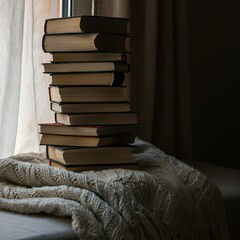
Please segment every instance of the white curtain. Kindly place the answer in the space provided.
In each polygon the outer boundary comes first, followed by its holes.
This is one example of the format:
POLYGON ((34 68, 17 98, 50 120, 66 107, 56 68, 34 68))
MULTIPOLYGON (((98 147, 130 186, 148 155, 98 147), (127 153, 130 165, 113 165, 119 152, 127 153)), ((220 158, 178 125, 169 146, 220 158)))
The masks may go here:
POLYGON ((46 0, 42 1, 34 0, 0 0, 0 20, 1 24, 0 33, 0 124, 0 158, 6 157, 10 155, 22 152, 40 152, 39 141, 39 123, 50 122, 54 121, 54 115, 49 109, 48 86, 50 82, 50 77, 43 72, 42 62, 50 62, 50 54, 44 53, 42 49, 42 39, 44 28, 44 23, 46 18, 55 17, 59 16, 59 0, 46 0))

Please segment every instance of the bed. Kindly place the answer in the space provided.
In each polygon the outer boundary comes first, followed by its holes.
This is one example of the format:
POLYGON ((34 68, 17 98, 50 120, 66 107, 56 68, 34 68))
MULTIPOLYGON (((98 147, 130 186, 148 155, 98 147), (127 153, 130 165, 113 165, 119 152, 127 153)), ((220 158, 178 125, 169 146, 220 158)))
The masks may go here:
POLYGON ((201 240, 220 239, 225 240, 230 239, 226 221, 223 198, 217 186, 198 170, 166 154, 159 149, 144 141, 137 139, 134 144, 136 146, 134 155, 140 166, 140 171, 116 169, 107 170, 96 172, 89 172, 75 173, 49 167, 45 155, 33 153, 17 155, 0 160, 0 234, 0 239, 17 239, 21 240, 36 239, 111 239, 115 240, 126 239, 161 239, 172 240, 188 239, 201 240))

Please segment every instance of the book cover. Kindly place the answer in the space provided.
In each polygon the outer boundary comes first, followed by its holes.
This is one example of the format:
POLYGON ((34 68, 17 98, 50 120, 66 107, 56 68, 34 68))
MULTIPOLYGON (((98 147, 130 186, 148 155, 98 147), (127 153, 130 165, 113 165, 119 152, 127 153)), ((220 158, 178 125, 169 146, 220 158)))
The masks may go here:
POLYGON ((135 170, 139 170, 139 165, 136 161, 136 163, 124 164, 112 164, 106 165, 108 164, 101 165, 103 164, 97 165, 87 165, 83 166, 81 165, 71 166, 62 164, 54 160, 50 159, 49 160, 49 164, 50 166, 59 168, 64 170, 76 172, 89 171, 98 171, 112 169, 124 169, 135 170))
POLYGON ((54 63, 44 63, 42 64, 44 68, 44 73, 51 73, 49 74, 56 73, 74 73, 72 72, 78 73, 99 72, 111 72, 115 71, 120 72, 129 72, 130 68, 129 64, 124 62, 117 61, 115 62, 74 62, 54 63))
POLYGON ((68 73, 64 72, 60 73, 52 73, 51 76, 52 80, 51 85, 64 86, 116 86, 122 86, 124 82, 125 78, 125 74, 122 72, 112 71, 114 72, 86 72, 88 73, 80 72, 68 73))
POLYGON ((45 33, 71 33, 76 32, 74 33, 85 32, 92 32, 92 33, 96 32, 109 33, 124 34, 128 34, 130 31, 130 19, 128 18, 111 17, 99 16, 83 15, 81 16, 76 16, 61 18, 54 18, 48 19, 45 21, 44 30, 45 33))
POLYGON ((48 146, 47 147, 48 158, 52 159, 66 165, 91 165, 98 164, 96 165, 103 164, 118 164, 135 163, 136 161, 133 155, 133 147, 128 145, 124 145, 120 146, 109 146, 105 147, 87 148, 72 147, 48 146))
POLYGON ((125 125, 138 124, 137 114, 132 112, 128 112, 130 113, 92 113, 72 114, 67 114, 55 113, 55 120, 57 123, 61 123, 67 125, 119 125, 125 125))
POLYGON ((46 134, 42 134, 40 142, 40 145, 46 145, 63 146, 67 146, 88 147, 94 147, 111 145, 115 145, 133 143, 135 139, 135 134, 123 134, 108 136, 101 137, 93 136, 94 137, 86 136, 76 136, 62 135, 46 134))
POLYGON ((116 34, 92 33, 76 33, 72 34, 45 34, 42 39, 42 47, 44 52, 48 52, 52 53, 57 52, 87 52, 91 51, 96 52, 100 51, 107 52, 130 52, 130 39, 128 36, 116 34))
POLYGON ((57 123, 41 123, 43 124, 39 124, 40 134, 66 135, 75 136, 100 136, 98 137, 104 136, 108 136, 122 134, 134 134, 136 133, 137 125, 122 125, 108 126, 110 125, 102 126, 68 126, 63 124, 57 123))
POLYGON ((75 113, 110 113, 129 112, 131 111, 131 107, 130 103, 126 102, 115 102, 99 103, 95 102, 89 103, 77 103, 79 102, 74 103, 58 102, 60 103, 54 102, 50 102, 50 106, 51 110, 57 113, 70 113, 68 114, 75 113))
POLYGON ((126 54, 124 53, 103 52, 77 52, 63 53, 59 52, 61 53, 53 53, 51 54, 52 58, 52 62, 97 62, 116 61, 120 61, 127 62, 128 58, 126 54))
POLYGON ((91 86, 50 86, 49 89, 49 93, 50 101, 55 102, 80 102, 84 103, 91 102, 125 102, 129 99, 127 99, 126 91, 126 87, 122 86, 117 87, 91 86))

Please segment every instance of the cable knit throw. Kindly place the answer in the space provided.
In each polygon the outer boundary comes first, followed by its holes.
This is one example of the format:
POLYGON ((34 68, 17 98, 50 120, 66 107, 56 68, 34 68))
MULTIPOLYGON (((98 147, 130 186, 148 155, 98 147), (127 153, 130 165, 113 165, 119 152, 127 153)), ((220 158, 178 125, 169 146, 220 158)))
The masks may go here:
POLYGON ((148 143, 138 139, 135 143, 136 147, 135 156, 140 165, 140 171, 115 169, 96 172, 73 173, 48 166, 44 155, 31 153, 18 155, 0 160, 0 208, 21 213, 37 213, 44 212, 60 216, 71 216, 73 229, 80 239, 96 239, 129 240, 134 239, 139 240, 144 239, 155 240, 211 240, 220 239, 225 240, 229 239, 227 228, 225 221, 223 203, 219 190, 204 175, 173 157, 167 155, 157 148, 148 143))

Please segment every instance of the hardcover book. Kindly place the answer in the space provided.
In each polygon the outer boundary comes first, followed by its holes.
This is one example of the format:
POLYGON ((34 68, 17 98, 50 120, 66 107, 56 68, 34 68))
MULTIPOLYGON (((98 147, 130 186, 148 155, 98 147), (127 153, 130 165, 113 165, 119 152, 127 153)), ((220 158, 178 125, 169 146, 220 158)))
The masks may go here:
POLYGON ((84 86, 51 86, 50 85, 49 90, 50 101, 57 102, 122 102, 127 101, 126 88, 122 86, 118 87, 100 86, 88 86, 90 87, 84 86))
POLYGON ((69 165, 65 165, 53 160, 50 160, 49 163, 50 166, 59 168, 64 170, 76 172, 91 171, 97 171, 111 169, 126 169, 135 170, 139 170, 139 165, 136 161, 136 163, 124 164, 108 164, 90 165, 69 165))
POLYGON ((63 135, 78 136, 107 136, 123 134, 135 134, 136 132, 137 125, 129 125, 101 126, 67 126, 63 124, 55 123, 46 123, 44 124, 39 124, 40 126, 40 133, 43 134, 63 135))
POLYGON ((121 86, 123 83, 125 79, 125 74, 121 72, 89 72, 87 73, 61 73, 51 74, 52 81, 51 85, 66 86, 75 85, 73 86, 80 85, 78 86, 84 85, 88 86, 92 85, 99 86, 121 86))
POLYGON ((91 33, 80 33, 78 34, 44 34, 42 41, 42 47, 45 52, 60 52, 93 51, 117 52, 130 52, 130 40, 128 36, 115 34, 91 33))
POLYGON ((83 72, 110 72, 114 71, 123 72, 129 72, 129 64, 128 64, 124 62, 69 62, 67 63, 43 63, 44 69, 44 73, 62 73, 83 72))
POLYGON ((136 161, 133 156, 133 147, 129 146, 115 146, 103 147, 89 148, 69 147, 51 146, 47 146, 47 152, 48 158, 59 162, 66 165, 89 165, 98 164, 96 165, 103 164, 118 164, 135 163, 136 161))
POLYGON ((123 53, 103 52, 73 52, 69 53, 52 53, 52 62, 95 62, 116 61, 122 61, 127 62, 127 55, 123 53))
POLYGON ((100 125, 125 125, 138 124, 137 115, 138 114, 134 113, 130 112, 131 113, 92 113, 72 114, 66 114, 56 113, 55 115, 55 119, 57 123, 61 123, 67 125, 95 125, 93 126, 100 125))
POLYGON ((130 31, 130 20, 127 18, 108 17, 100 16, 82 15, 84 16, 77 16, 62 18, 54 18, 48 19, 45 21, 45 25, 44 27, 45 33, 71 33, 76 32, 74 33, 85 32, 92 32, 92 33, 96 32, 109 33, 124 34, 128 34, 130 31))
POLYGON ((51 110, 57 113, 98 113, 102 112, 100 113, 126 112, 130 112, 131 108, 130 103, 126 102, 119 102, 99 103, 95 103, 97 102, 89 103, 63 103, 51 102, 50 105, 51 110))
POLYGON ((49 145, 64 146, 68 146, 89 147, 95 147, 111 145, 116 145, 132 143, 134 142, 135 136, 134 134, 123 134, 100 137, 94 136, 93 137, 87 136, 78 136, 60 135, 46 134, 42 134, 40 142, 40 145, 49 145))

